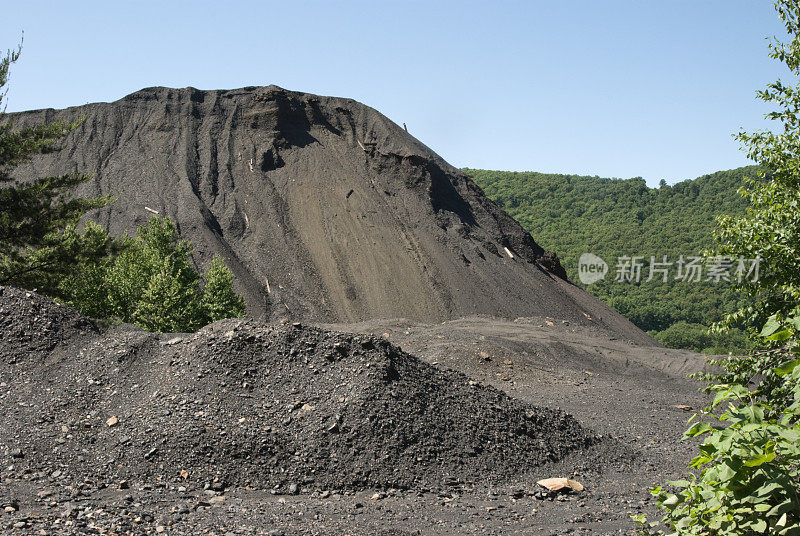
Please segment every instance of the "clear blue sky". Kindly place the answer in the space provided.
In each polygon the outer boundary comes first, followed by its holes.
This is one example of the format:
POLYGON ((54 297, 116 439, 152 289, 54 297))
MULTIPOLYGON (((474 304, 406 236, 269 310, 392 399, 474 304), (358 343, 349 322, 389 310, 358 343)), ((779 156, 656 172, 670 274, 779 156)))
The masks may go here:
POLYGON ((749 163, 730 135, 738 130, 764 127, 765 106, 754 99, 755 90, 782 74, 778 63, 768 58, 765 37, 783 32, 776 14, 767 0, 535 0, 519 2, 405 2, 203 1, 26 1, 6 2, 0 11, 0 48, 12 48, 25 33, 22 59, 13 67, 6 111, 65 106, 115 100, 138 89, 156 85, 210 89, 275 84, 288 89, 354 98, 409 126, 409 131, 456 166, 585 174, 626 178, 642 175, 653 186, 662 178, 670 182, 749 163))

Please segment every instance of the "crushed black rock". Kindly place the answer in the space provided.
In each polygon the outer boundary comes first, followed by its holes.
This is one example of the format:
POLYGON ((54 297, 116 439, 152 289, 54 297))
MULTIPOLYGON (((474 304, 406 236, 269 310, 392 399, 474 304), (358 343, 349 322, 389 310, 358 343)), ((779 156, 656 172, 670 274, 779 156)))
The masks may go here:
POLYGON ((319 489, 434 489, 521 480, 535 467, 561 460, 600 441, 565 412, 524 404, 491 387, 472 382, 463 374, 433 367, 377 337, 333 332, 300 325, 274 326, 248 321, 220 321, 177 341, 174 335, 151 334, 126 325, 103 328, 65 307, 30 292, 0 287, 3 335, 0 345, 0 372, 7 386, 0 394, 0 464, 18 473, 33 472, 92 482, 136 483, 173 482, 196 488, 210 482, 209 489, 219 492, 232 485, 290 493, 319 489), (118 419, 113 427, 106 425, 111 415, 118 419))

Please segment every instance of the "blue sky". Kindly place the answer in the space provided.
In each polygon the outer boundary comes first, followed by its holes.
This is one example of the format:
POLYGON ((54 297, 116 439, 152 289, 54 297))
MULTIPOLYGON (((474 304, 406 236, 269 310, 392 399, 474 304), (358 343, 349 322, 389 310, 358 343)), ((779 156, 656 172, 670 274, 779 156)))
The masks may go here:
POLYGON ((116 99, 143 87, 158 85, 210 89, 275 84, 289 89, 358 99, 408 127, 409 131, 457 167, 573 173, 625 178, 642 175, 652 186, 663 178, 671 182, 749 163, 731 135, 740 129, 764 128, 763 115, 769 110, 754 98, 755 91, 783 73, 778 63, 768 58, 765 37, 783 32, 770 2, 749 0, 560 0, 516 2, 432 2, 180 1, 47 2, 30 0, 5 3, 0 21, 0 48, 13 47, 24 32, 23 58, 13 67, 6 111, 68 106, 116 99))

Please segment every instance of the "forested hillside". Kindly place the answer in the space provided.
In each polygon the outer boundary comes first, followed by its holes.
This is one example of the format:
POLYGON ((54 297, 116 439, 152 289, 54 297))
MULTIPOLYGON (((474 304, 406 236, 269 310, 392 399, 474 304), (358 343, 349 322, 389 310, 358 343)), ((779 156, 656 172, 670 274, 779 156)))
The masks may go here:
POLYGON ((678 280, 678 258, 700 255, 714 244, 715 216, 722 214, 743 214, 747 206, 737 192, 745 177, 756 178, 757 167, 751 166, 707 175, 670 186, 663 182, 659 188, 649 188, 641 177, 623 180, 570 175, 464 169, 486 193, 527 229, 540 245, 557 253, 571 280, 579 284, 578 260, 582 253, 593 253, 606 261, 609 271, 602 281, 582 286, 626 316, 666 345, 710 352, 739 351, 745 346, 744 335, 736 333, 725 338, 706 335, 705 328, 737 308, 740 297, 726 282, 706 281, 707 273, 703 273, 701 282, 678 280), (622 256, 642 256, 641 281, 616 282, 618 259, 622 256), (667 255, 667 281, 663 283, 663 273, 655 273, 652 281, 648 282, 651 256, 661 263, 667 255))

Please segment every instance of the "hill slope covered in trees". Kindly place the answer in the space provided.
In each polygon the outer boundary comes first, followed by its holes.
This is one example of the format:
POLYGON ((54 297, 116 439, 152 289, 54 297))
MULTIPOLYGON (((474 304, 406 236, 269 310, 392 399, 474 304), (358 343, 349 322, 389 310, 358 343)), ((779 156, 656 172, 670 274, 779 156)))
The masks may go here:
POLYGON ((670 186, 662 182, 660 188, 649 188, 642 178, 618 179, 570 175, 464 169, 489 196, 528 230, 543 247, 558 254, 571 280, 591 292, 668 346, 711 352, 741 351, 745 344, 743 335, 736 333, 723 338, 705 334, 706 327, 736 309, 740 296, 725 282, 707 281, 707 266, 700 282, 678 280, 678 259, 701 254, 714 245, 715 217, 722 214, 739 215, 745 212, 746 204, 737 191, 746 178, 756 178, 758 167, 751 166, 710 174, 670 186), (593 253, 606 261, 609 270, 604 279, 589 285, 581 284, 578 277, 578 260, 583 253, 593 253), (640 282, 616 282, 618 259, 623 256, 643 256, 640 282), (669 263, 666 283, 661 272, 648 282, 651 256, 661 263, 665 254, 669 263))

